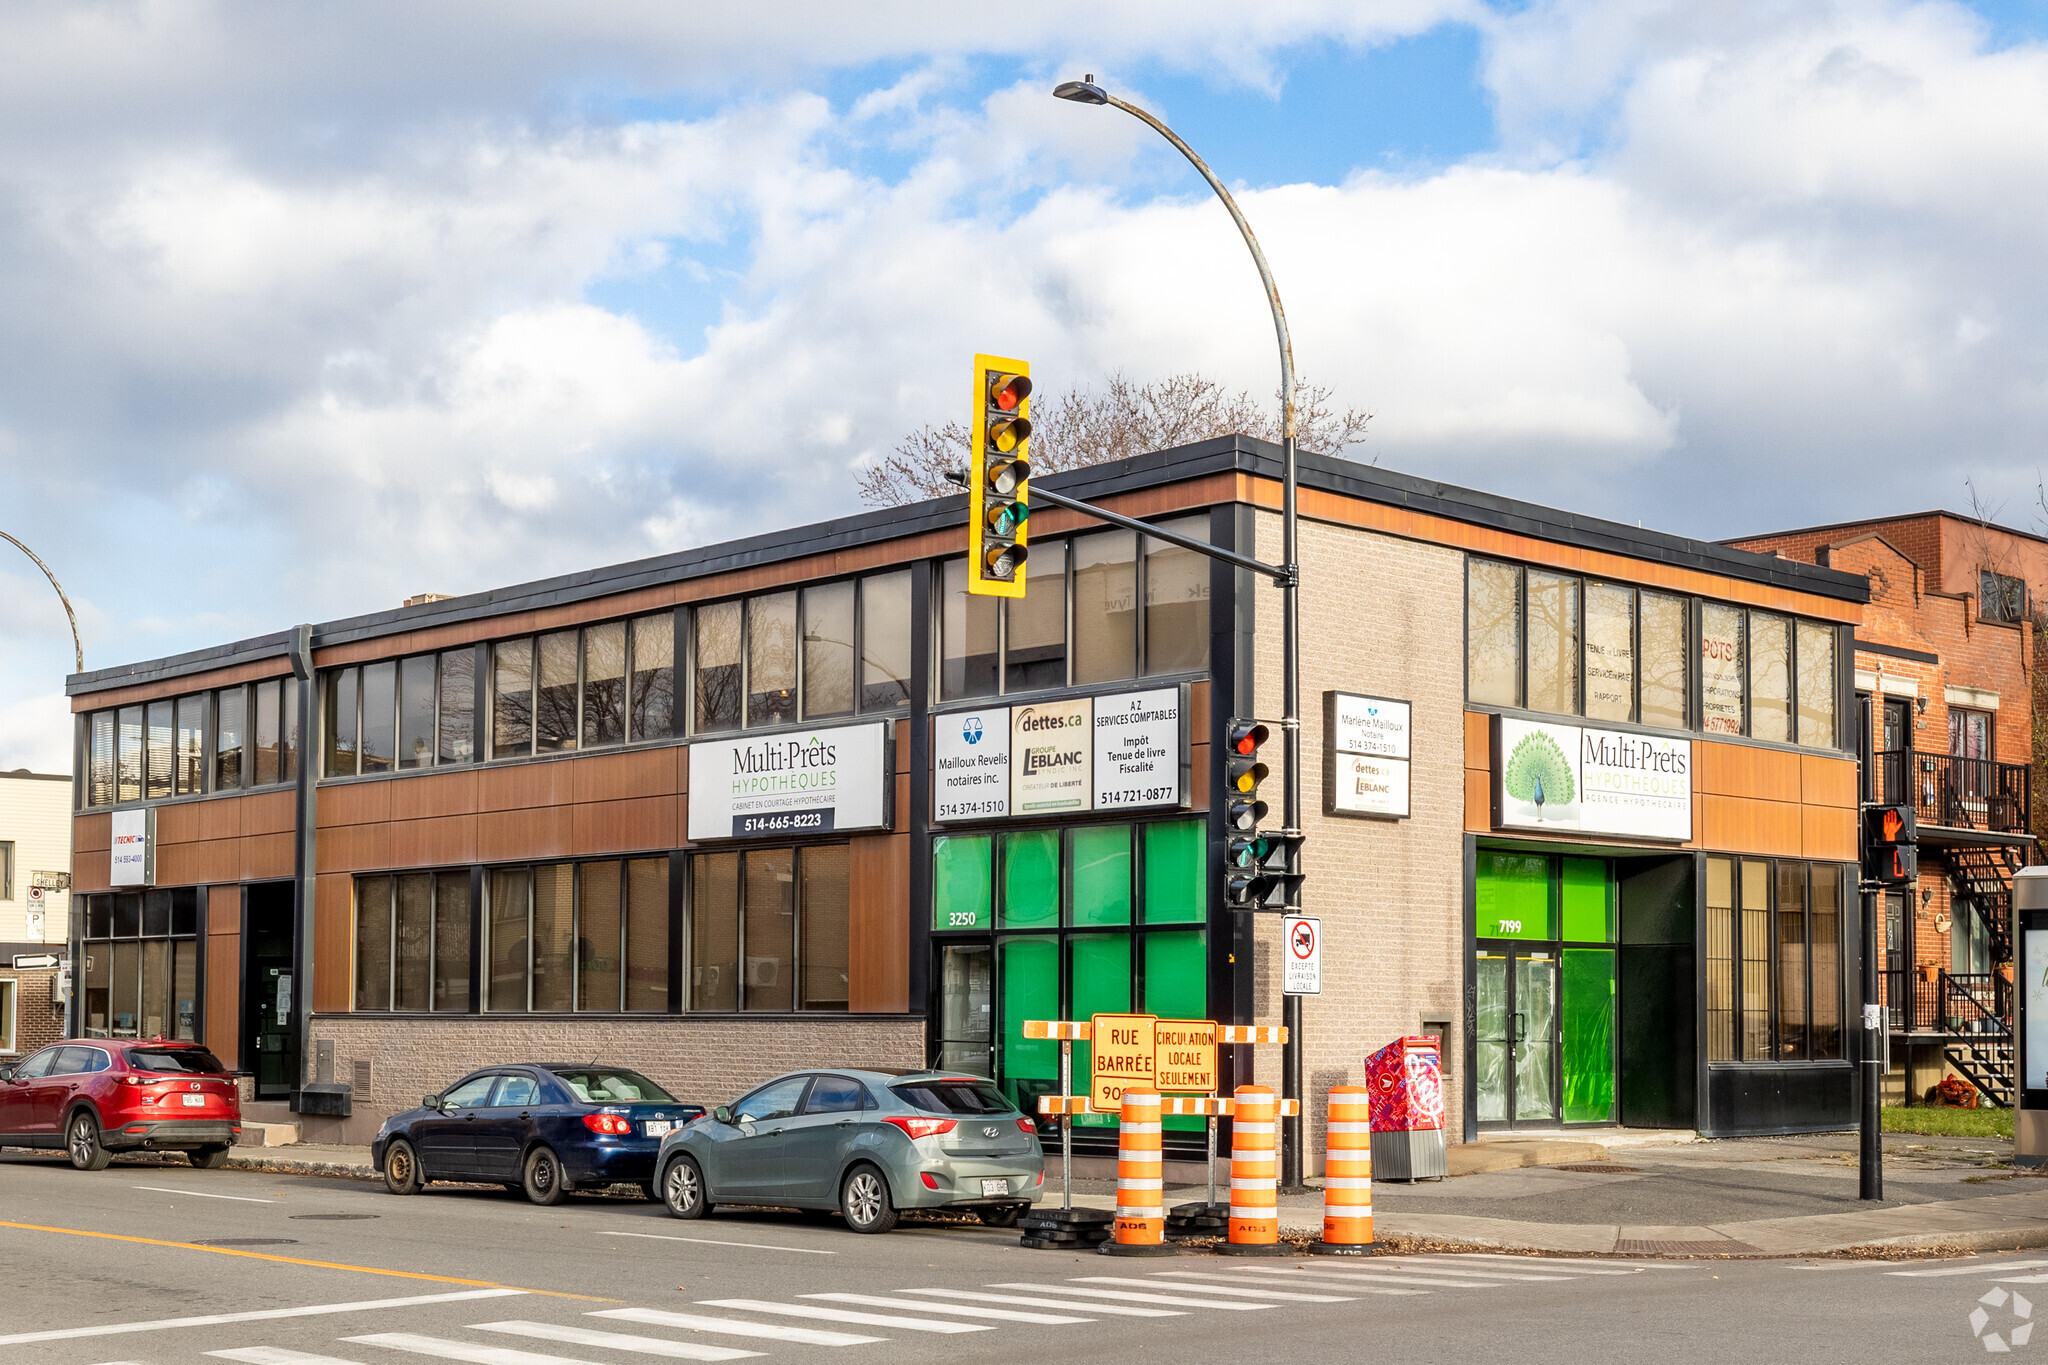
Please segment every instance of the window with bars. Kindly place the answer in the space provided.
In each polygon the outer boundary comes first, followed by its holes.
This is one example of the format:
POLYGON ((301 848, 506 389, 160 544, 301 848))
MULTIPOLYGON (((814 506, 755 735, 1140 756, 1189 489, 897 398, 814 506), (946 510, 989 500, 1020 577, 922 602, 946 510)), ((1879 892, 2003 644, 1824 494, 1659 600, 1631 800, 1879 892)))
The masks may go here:
POLYGON ((1709 1062, 1837 1061, 1845 1057, 1843 1020, 1845 994, 1844 897, 1855 881, 1840 865, 1711 855, 1706 860, 1705 955, 1707 1049, 1709 1062))

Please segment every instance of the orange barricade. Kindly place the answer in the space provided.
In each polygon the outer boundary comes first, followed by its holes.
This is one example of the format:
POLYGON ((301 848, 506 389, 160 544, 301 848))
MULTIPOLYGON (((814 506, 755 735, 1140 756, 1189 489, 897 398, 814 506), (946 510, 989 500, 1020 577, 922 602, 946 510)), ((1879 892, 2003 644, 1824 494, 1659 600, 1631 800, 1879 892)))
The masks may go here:
POLYGON ((1101 1246, 1104 1253, 1126 1255, 1168 1255, 1179 1250, 1164 1241, 1162 1103, 1159 1093, 1145 1089, 1127 1089, 1123 1092, 1119 1134, 1117 1200, 1113 1240, 1101 1246))
POLYGON ((1234 1093, 1228 1231, 1228 1242, 1217 1249, 1227 1254, 1246 1255, 1291 1254, 1291 1249, 1278 1246, 1277 1171, 1277 1133, 1280 1104, 1272 1089, 1264 1086, 1239 1086, 1234 1093))
POLYGON ((1337 1086, 1329 1091, 1326 1134, 1325 1203, 1322 1243, 1310 1248, 1318 1254, 1361 1255, 1375 1251, 1371 1198, 1371 1154, 1370 1091, 1363 1087, 1337 1086))

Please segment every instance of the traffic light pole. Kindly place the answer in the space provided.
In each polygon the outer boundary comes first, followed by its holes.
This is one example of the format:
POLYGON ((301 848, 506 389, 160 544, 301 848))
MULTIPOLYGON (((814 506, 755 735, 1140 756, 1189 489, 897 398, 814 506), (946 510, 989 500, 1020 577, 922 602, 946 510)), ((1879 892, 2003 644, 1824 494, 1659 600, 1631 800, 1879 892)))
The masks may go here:
POLYGON ((1879 1001, 1879 951, 1877 943, 1877 892, 1867 886, 1859 886, 1863 956, 1862 985, 1863 1011, 1862 1050, 1858 1065, 1862 1079, 1859 1179, 1859 1199, 1880 1201, 1883 1197, 1881 1155, 1881 1094, 1884 1077, 1883 1007, 1879 1001))

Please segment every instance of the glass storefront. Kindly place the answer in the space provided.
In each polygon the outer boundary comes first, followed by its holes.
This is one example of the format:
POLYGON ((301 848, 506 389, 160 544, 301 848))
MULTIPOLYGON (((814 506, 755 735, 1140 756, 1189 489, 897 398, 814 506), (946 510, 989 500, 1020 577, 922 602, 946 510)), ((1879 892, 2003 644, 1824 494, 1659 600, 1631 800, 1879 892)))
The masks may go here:
POLYGON ((87 896, 82 948, 84 1029, 87 1037, 197 1039, 200 1022, 198 1004, 198 888, 185 887, 87 896))
MULTIPOLYGON (((939 1065, 994 1077, 1006 1094, 1030 1113, 1038 1096, 1059 1090, 1059 1043, 1023 1037, 1025 1020, 1087 1018, 1093 1013, 1137 1011, 1175 1018, 1208 1018, 1207 839, 1204 821, 1186 817, 1141 823, 1096 823, 984 833, 944 833, 932 839, 933 930, 939 993, 935 1046, 939 1065)), ((1084 1085, 1089 1063, 1087 1043, 1072 1049, 1076 1085, 1084 1085)), ((1107 1116, 1088 1116, 1079 1123, 1109 1124, 1107 1116)), ((1199 1122, 1169 1119, 1169 1126, 1199 1122)))
POLYGON ((1475 1049, 1477 1118, 1481 1125, 1599 1124, 1617 1122, 1616 1060, 1617 900, 1614 865, 1606 859, 1479 850, 1475 891, 1476 985, 1475 1049))

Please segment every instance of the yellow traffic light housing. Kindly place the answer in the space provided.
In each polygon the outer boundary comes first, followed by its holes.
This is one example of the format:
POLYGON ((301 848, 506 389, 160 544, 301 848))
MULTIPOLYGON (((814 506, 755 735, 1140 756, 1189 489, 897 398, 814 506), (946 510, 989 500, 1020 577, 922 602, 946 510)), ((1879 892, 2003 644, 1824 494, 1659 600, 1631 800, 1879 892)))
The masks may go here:
POLYGON ((969 483, 969 592, 984 595, 1021 598, 1025 594, 1028 527, 1030 408, 1031 383, 1028 362, 979 354, 975 358, 975 409, 969 483))

